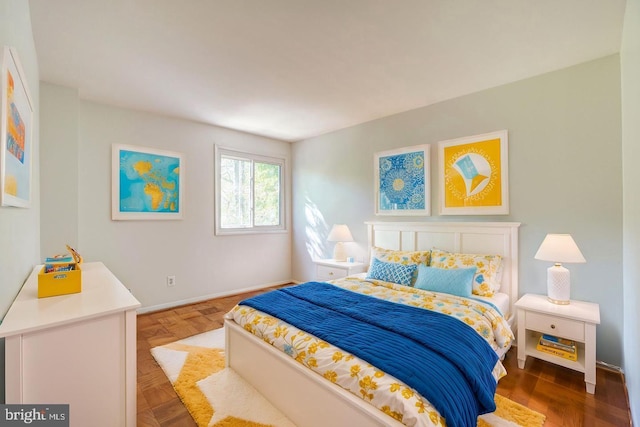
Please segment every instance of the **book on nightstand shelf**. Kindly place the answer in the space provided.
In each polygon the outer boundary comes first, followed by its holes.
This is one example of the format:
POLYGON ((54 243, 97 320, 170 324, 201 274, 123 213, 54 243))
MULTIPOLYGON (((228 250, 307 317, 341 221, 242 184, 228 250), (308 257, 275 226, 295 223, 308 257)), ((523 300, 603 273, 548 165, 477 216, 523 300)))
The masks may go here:
POLYGON ((575 341, 557 337, 551 335, 543 334, 540 338, 540 342, 544 345, 566 351, 573 353, 575 353, 576 349, 576 345, 575 341))
POLYGON ((539 339, 536 348, 539 351, 574 361, 577 361, 578 354, 576 343, 573 341, 548 335, 542 335, 539 339))

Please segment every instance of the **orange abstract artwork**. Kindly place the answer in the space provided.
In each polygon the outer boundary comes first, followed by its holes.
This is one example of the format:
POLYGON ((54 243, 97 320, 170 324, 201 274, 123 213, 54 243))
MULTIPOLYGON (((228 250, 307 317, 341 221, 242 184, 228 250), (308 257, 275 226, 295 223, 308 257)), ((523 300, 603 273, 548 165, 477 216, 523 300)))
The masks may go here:
POLYGON ((7 151, 22 163, 24 163, 26 130, 25 125, 20 115, 20 113, 14 101, 14 81, 10 71, 7 74, 8 83, 7 81, 8 92, 7 101, 8 105, 7 114, 7 151))
POLYGON ((2 62, 2 74, 0 78, 2 99, 0 103, 0 176, 0 205, 28 208, 30 204, 31 190, 31 144, 33 109, 22 68, 16 51, 12 48, 4 47, 2 62))

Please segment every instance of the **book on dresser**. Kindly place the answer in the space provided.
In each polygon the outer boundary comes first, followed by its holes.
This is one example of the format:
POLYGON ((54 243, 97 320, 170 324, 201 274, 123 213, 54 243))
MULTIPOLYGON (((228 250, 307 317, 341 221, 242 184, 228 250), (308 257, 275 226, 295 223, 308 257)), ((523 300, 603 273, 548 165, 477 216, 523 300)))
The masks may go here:
POLYGON ((539 339, 536 347, 538 351, 564 358, 570 360, 577 361, 578 351, 575 341, 565 339, 549 335, 543 334, 539 339))

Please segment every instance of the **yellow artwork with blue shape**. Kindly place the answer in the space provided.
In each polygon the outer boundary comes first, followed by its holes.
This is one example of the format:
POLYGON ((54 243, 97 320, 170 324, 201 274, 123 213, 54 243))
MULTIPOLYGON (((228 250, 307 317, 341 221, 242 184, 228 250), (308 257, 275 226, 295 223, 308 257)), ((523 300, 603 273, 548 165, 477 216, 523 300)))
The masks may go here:
POLYGON ((502 205, 501 170, 501 142, 500 138, 495 138, 471 143, 451 146, 444 148, 445 168, 445 207, 496 206, 502 205))

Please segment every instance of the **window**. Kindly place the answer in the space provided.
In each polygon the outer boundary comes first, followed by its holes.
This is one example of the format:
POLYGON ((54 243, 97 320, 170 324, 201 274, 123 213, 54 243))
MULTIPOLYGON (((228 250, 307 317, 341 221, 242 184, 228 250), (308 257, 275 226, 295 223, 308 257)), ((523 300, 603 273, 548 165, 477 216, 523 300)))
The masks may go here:
POLYGON ((284 159, 268 157, 221 148, 216 145, 216 182, 215 186, 216 208, 216 234, 252 233, 281 231, 285 230, 284 211, 284 159))

